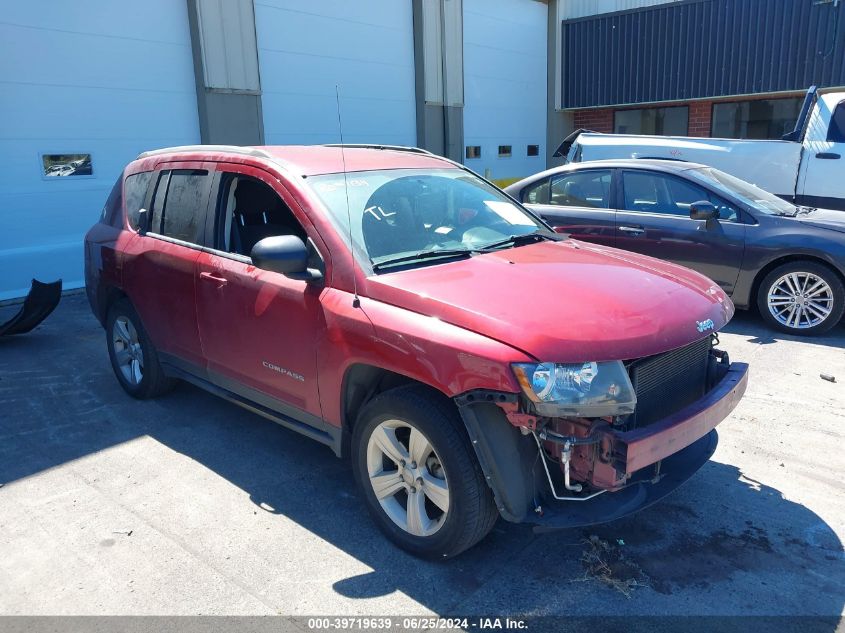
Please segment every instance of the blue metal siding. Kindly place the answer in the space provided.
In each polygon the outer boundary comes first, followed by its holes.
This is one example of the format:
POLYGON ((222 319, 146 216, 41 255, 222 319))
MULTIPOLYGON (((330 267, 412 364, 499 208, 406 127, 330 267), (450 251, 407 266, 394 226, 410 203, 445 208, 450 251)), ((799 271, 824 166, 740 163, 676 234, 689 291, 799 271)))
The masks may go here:
POLYGON ((682 2, 562 22, 562 108, 575 108, 799 90, 815 84, 821 87, 845 85, 845 2, 816 4, 811 0, 689 0, 682 2))

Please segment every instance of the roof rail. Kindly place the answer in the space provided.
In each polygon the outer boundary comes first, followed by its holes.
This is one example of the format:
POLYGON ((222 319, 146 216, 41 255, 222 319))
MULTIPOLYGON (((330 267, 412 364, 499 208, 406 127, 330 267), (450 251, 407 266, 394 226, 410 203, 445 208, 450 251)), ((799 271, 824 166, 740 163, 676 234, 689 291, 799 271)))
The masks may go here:
POLYGON ((325 147, 359 148, 400 151, 436 156, 436 155, 429 151, 418 147, 391 145, 375 144, 324 144, 325 147))
POLYGON ((247 155, 264 158, 272 158, 272 155, 262 149, 253 147, 229 145, 187 145, 185 146, 177 146, 147 151, 138 155, 137 159, 140 159, 163 154, 179 152, 202 151, 220 151, 247 155))

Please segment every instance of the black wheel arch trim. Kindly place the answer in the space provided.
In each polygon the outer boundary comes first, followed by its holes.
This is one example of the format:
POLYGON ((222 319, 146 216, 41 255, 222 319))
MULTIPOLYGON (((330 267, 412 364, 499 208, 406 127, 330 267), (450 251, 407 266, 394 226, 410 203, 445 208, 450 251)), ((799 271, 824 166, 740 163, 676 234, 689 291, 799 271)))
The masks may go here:
POLYGON ((517 399, 517 394, 484 390, 475 390, 454 398, 486 480, 493 493, 497 508, 504 519, 511 522, 523 522, 532 512, 542 492, 537 449, 530 436, 524 435, 508 421, 503 411, 494 403, 500 397, 517 399))

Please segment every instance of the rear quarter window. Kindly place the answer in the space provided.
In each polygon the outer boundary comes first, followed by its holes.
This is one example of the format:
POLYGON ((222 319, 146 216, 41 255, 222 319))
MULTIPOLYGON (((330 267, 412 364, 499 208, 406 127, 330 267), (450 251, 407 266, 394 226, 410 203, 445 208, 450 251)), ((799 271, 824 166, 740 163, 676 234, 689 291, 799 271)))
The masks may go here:
POLYGON ((120 225, 120 213, 122 198, 121 189, 122 179, 122 174, 115 183, 105 203, 101 213, 100 222, 114 226, 120 225))
POLYGON ((133 229, 138 230, 139 212, 143 205, 145 200, 147 191, 153 172, 143 172, 129 175, 124 182, 124 196, 126 213, 129 224, 133 229))

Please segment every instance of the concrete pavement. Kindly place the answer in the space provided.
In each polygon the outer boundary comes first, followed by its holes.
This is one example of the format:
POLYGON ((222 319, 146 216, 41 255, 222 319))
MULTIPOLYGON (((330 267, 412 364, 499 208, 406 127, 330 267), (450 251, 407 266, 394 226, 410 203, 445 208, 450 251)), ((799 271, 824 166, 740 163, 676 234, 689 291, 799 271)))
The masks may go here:
MULTIPOLYGON (((483 544, 447 563, 423 563, 390 546, 373 526, 357 498, 348 466, 320 445, 185 384, 160 401, 136 402, 122 392, 109 368, 103 333, 81 295, 65 296, 56 312, 33 333, 0 341, 0 614, 280 614, 317 615, 461 613, 607 615, 648 614, 840 615, 845 604, 845 457, 842 452, 845 417, 845 326, 826 337, 803 340, 771 333, 755 315, 739 314, 720 338, 733 359, 751 362, 749 391, 732 416, 720 426, 721 443, 712 461, 677 493, 645 512, 603 527, 536 536, 529 527, 500 522, 483 544), (590 534, 611 545, 613 556, 622 556, 619 578, 641 580, 629 596, 586 575, 582 560, 590 534), (837 376, 835 384, 820 379, 820 372, 837 376)), ((0 308, 1 321, 13 307, 0 308)))

